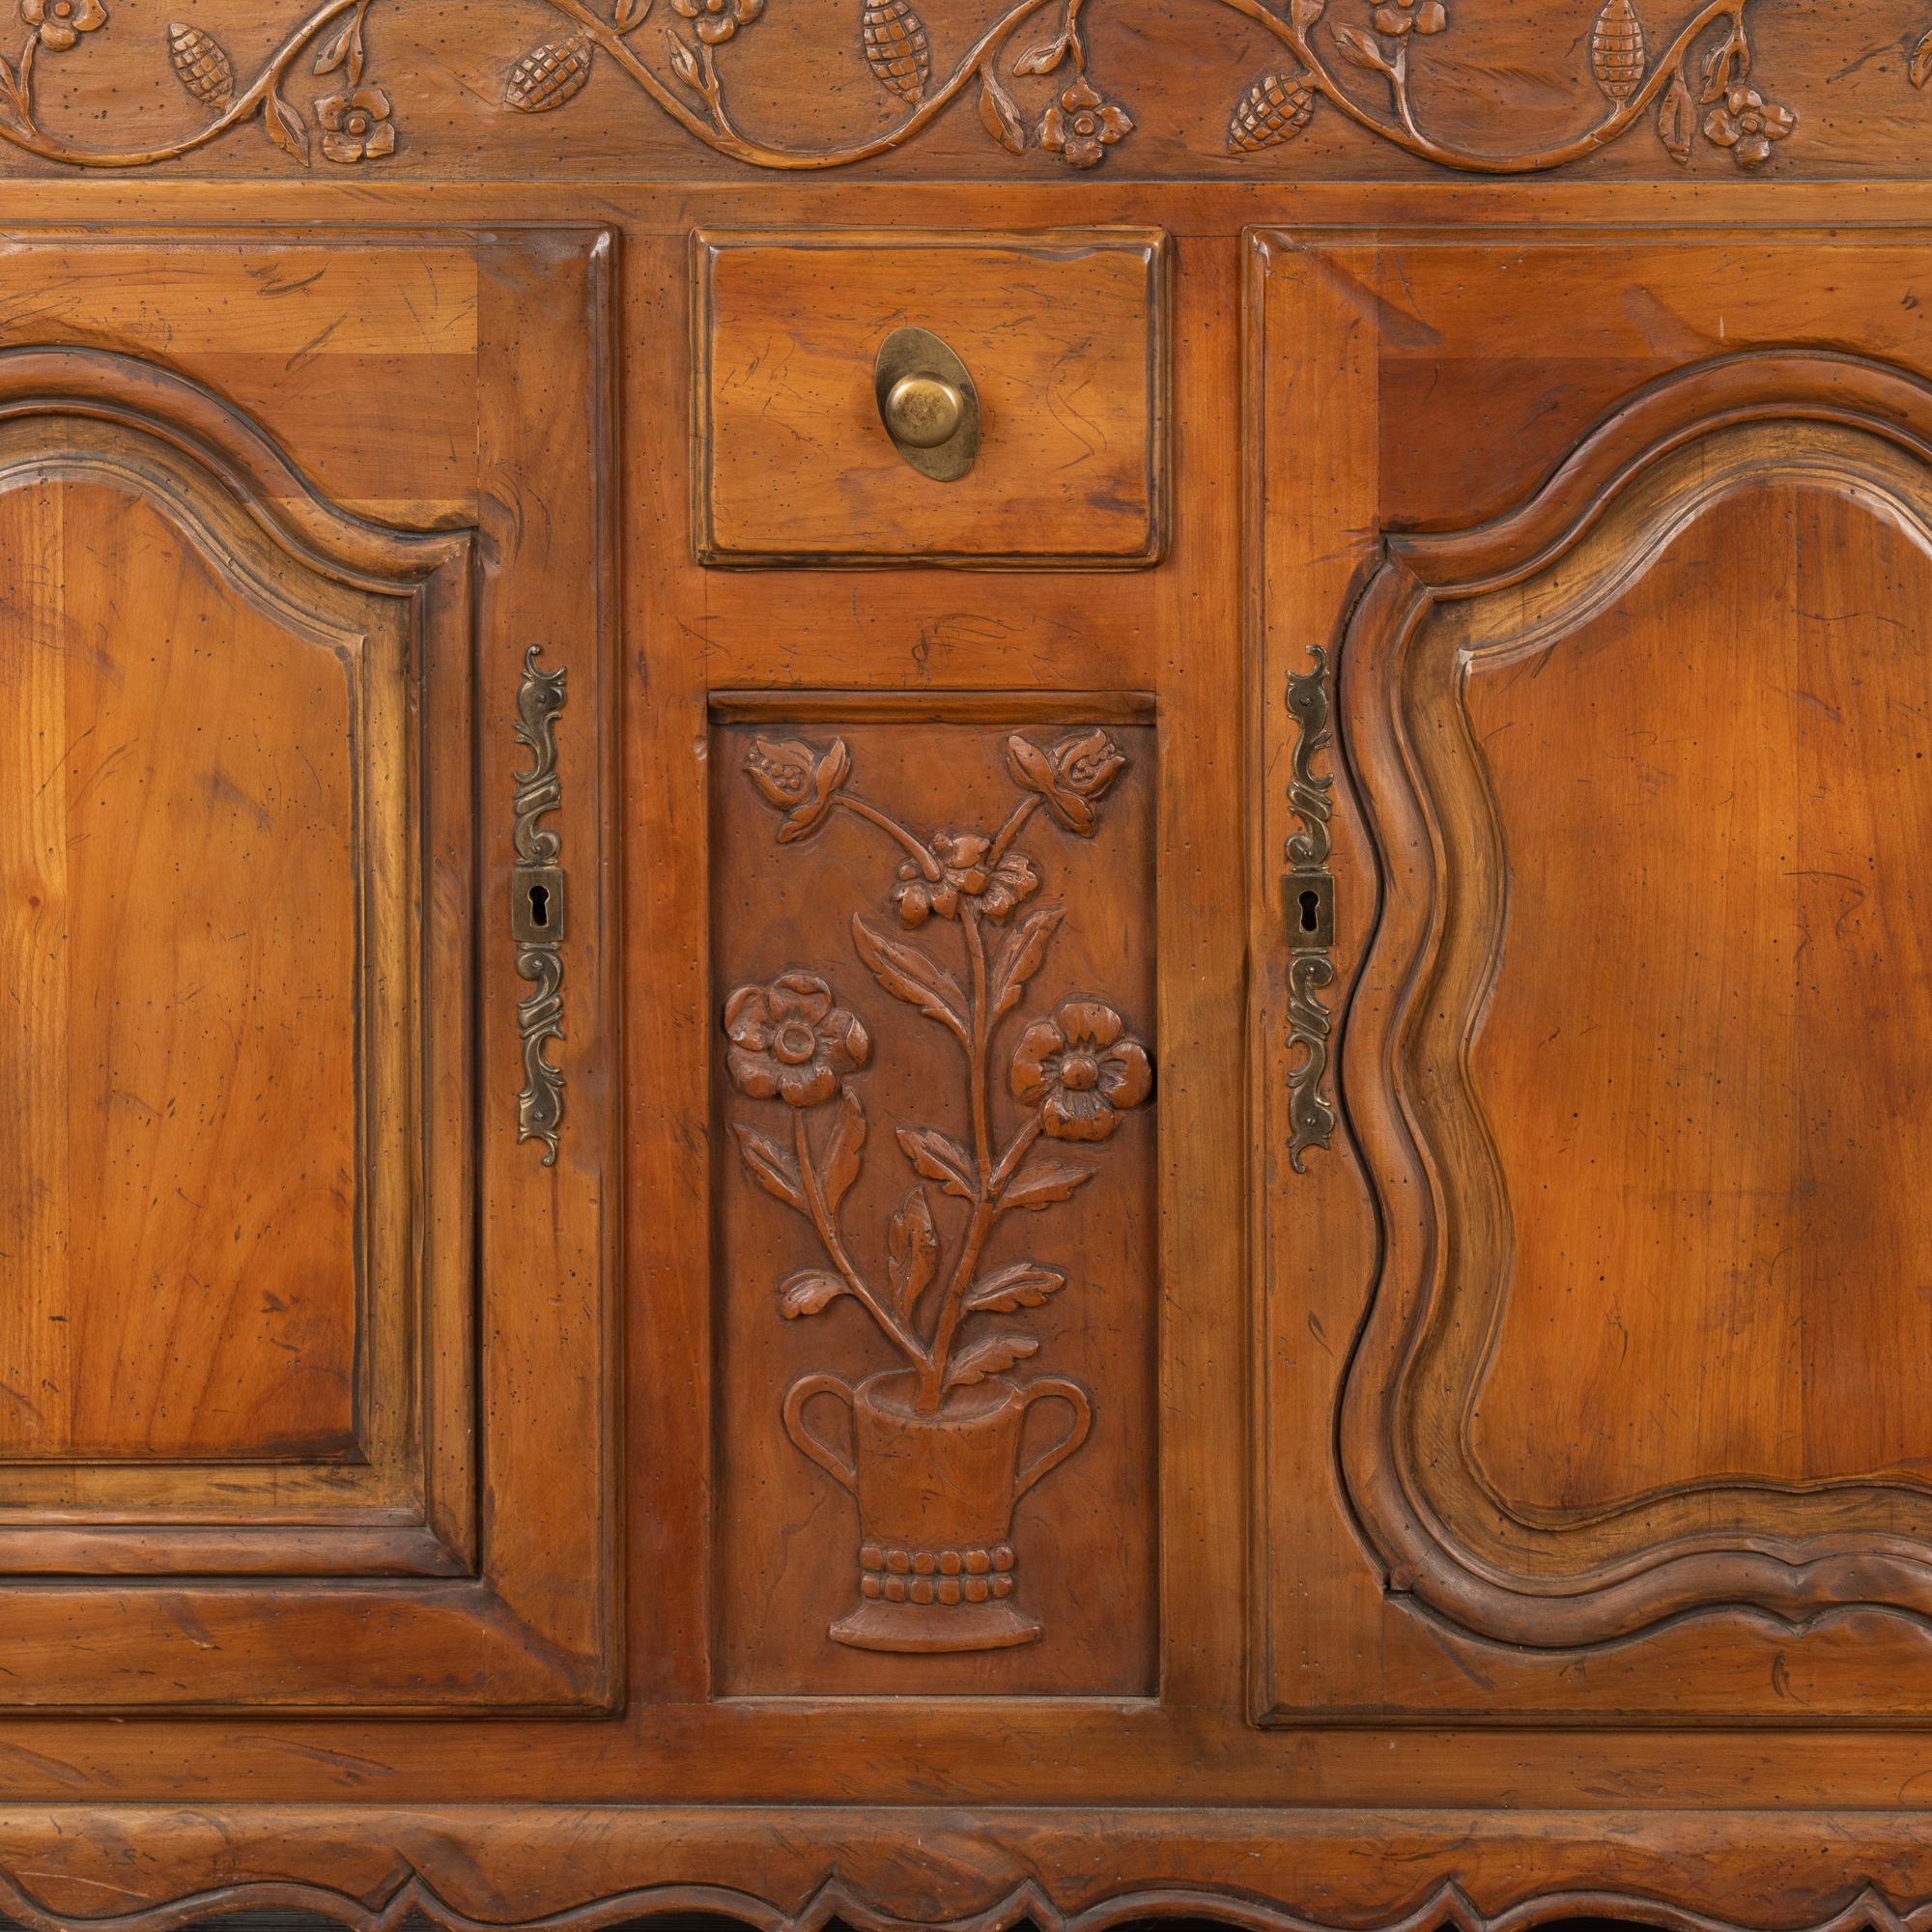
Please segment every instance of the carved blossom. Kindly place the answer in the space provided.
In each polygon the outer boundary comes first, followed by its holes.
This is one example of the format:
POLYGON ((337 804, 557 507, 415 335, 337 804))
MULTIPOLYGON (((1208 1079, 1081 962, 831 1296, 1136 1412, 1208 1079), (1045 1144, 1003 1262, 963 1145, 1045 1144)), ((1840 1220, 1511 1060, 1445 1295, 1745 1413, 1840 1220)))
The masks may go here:
POLYGON ((1704 129, 1707 138, 1718 146, 1729 149, 1739 168, 1753 171, 1771 157, 1774 143, 1783 141, 1797 125, 1797 115, 1785 107, 1765 101, 1757 90, 1742 84, 1731 87, 1719 106, 1705 119, 1704 129))
POLYGON ((1090 836, 1096 822, 1093 805, 1103 797, 1127 761, 1105 729, 1065 737, 1046 753, 1019 733, 1007 740, 1007 760, 1015 781, 1040 798, 1067 830, 1090 836))
POLYGON ((348 164, 387 156, 396 149, 396 131, 391 121, 392 106, 388 95, 381 88, 368 86, 316 99, 315 108, 324 153, 330 161, 348 164))
POLYGON ((1389 4, 1378 5, 1373 15, 1378 32, 1399 38, 1412 32, 1427 36, 1441 33, 1448 24, 1446 11, 1440 0, 1389 0, 1389 4))
POLYGON ((726 1063, 730 1077, 741 1092, 753 1098, 780 1098, 792 1108, 813 1107, 835 1097, 843 1073, 866 1065, 870 1054, 870 1037, 855 1014, 836 1006, 830 985, 815 975, 794 971, 781 976, 769 985, 748 985, 733 991, 725 1007, 726 1063))
POLYGON ((892 895, 903 924, 916 929, 931 916, 956 920, 963 902, 972 902, 983 917, 1000 923, 1038 890, 1040 881, 1032 861, 1020 854, 994 855, 992 840, 982 835, 936 833, 928 843, 940 874, 937 880, 927 878, 919 864, 909 860, 901 864, 892 895))
POLYGON ((71 48, 79 35, 96 31, 105 24, 108 16, 99 0, 20 0, 20 16, 25 24, 37 30, 40 43, 50 50, 60 51, 71 48))
POLYGON ((1119 1112, 1141 1105, 1152 1090, 1151 1066, 1144 1044, 1126 1032, 1122 1015, 1097 1000, 1077 999, 1064 1002, 1049 1019, 1036 1022, 1023 1033, 1011 1063, 1009 1082, 1014 1097, 1024 1105, 1038 1107, 1045 1135, 1063 1141, 1099 1142, 1109 1139, 1117 1127, 1119 1112))
POLYGON ((850 772, 850 753, 843 740, 837 740, 823 752, 801 740, 779 741, 757 738, 745 762, 748 774, 764 801, 787 814, 778 836, 781 843, 789 843, 807 836, 822 822, 850 772))
POLYGON ((749 26, 764 12, 765 0, 671 0, 674 11, 682 16, 693 21, 699 40, 713 46, 730 40, 742 26, 749 26))
POLYGON ((1040 147, 1061 154, 1068 165, 1084 169, 1098 164, 1106 148, 1117 143, 1134 128, 1134 122, 1122 107, 1105 100, 1082 76, 1063 91, 1058 101, 1047 105, 1037 129, 1040 147))

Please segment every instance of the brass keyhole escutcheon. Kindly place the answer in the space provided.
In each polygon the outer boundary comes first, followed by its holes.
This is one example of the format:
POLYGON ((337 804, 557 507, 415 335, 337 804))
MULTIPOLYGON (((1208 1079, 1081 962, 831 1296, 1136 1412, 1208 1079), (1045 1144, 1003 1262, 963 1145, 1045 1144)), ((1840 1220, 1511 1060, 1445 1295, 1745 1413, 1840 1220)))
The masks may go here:
POLYGON ((894 330, 880 347, 875 366, 875 394, 882 424, 901 457, 912 467, 936 481, 951 482, 966 475, 980 451, 980 416, 978 390, 961 358, 940 337, 923 328, 908 327, 894 330))

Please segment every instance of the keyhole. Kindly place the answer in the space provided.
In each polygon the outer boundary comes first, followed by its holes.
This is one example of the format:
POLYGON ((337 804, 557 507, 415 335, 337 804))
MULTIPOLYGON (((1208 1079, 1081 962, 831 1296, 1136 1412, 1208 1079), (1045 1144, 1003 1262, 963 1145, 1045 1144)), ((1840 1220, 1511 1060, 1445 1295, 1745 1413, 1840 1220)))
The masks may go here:
POLYGON ((1299 895, 1300 926, 1303 933, 1314 934, 1319 931, 1319 895, 1313 890, 1304 890, 1299 895))
MULTIPOLYGON (((545 928, 548 924, 549 888, 539 884, 528 888, 531 922, 532 927, 545 928)), ((1304 895, 1305 900, 1312 895, 1304 895)))

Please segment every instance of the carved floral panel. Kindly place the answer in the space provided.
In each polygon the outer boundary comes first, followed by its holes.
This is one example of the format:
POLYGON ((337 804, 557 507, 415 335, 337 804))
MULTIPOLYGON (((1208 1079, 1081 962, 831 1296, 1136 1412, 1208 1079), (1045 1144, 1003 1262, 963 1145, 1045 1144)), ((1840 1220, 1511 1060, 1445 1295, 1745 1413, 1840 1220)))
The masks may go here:
POLYGON ((958 706, 827 700, 789 712, 753 699, 724 702, 713 743, 718 1394, 716 1596, 723 1686, 731 1691, 1149 1691, 1154 1634, 1152 730, 1133 716, 1076 716, 1015 697, 958 706))

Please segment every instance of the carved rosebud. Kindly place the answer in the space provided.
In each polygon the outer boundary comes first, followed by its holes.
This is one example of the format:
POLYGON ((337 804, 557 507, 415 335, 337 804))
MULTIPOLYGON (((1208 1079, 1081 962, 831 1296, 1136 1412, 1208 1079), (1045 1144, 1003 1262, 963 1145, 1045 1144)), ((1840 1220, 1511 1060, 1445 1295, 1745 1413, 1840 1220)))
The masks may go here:
POLYGON ((507 106, 527 113, 548 112, 563 105, 586 85, 592 66, 593 48, 587 37, 582 35, 538 45, 515 65, 506 82, 504 98, 507 106))
POLYGON ((786 813, 778 838, 781 844, 801 839, 822 823, 850 772, 850 753, 842 739, 822 752, 803 741, 780 741, 757 738, 745 762, 748 775, 765 802, 786 813))
POLYGON ((1255 153, 1286 142, 1305 128, 1314 111, 1314 96, 1299 78, 1273 72, 1255 82, 1243 95, 1231 120, 1228 135, 1229 153, 1255 153))
POLYGON ((1018 733, 1007 740, 1008 762, 1013 778, 1024 788, 1037 794, 1066 829, 1083 835, 1092 834, 1097 820, 1092 805, 1104 795, 1128 761, 1105 729, 1097 727, 1089 732, 1067 736, 1047 752, 1018 733))

